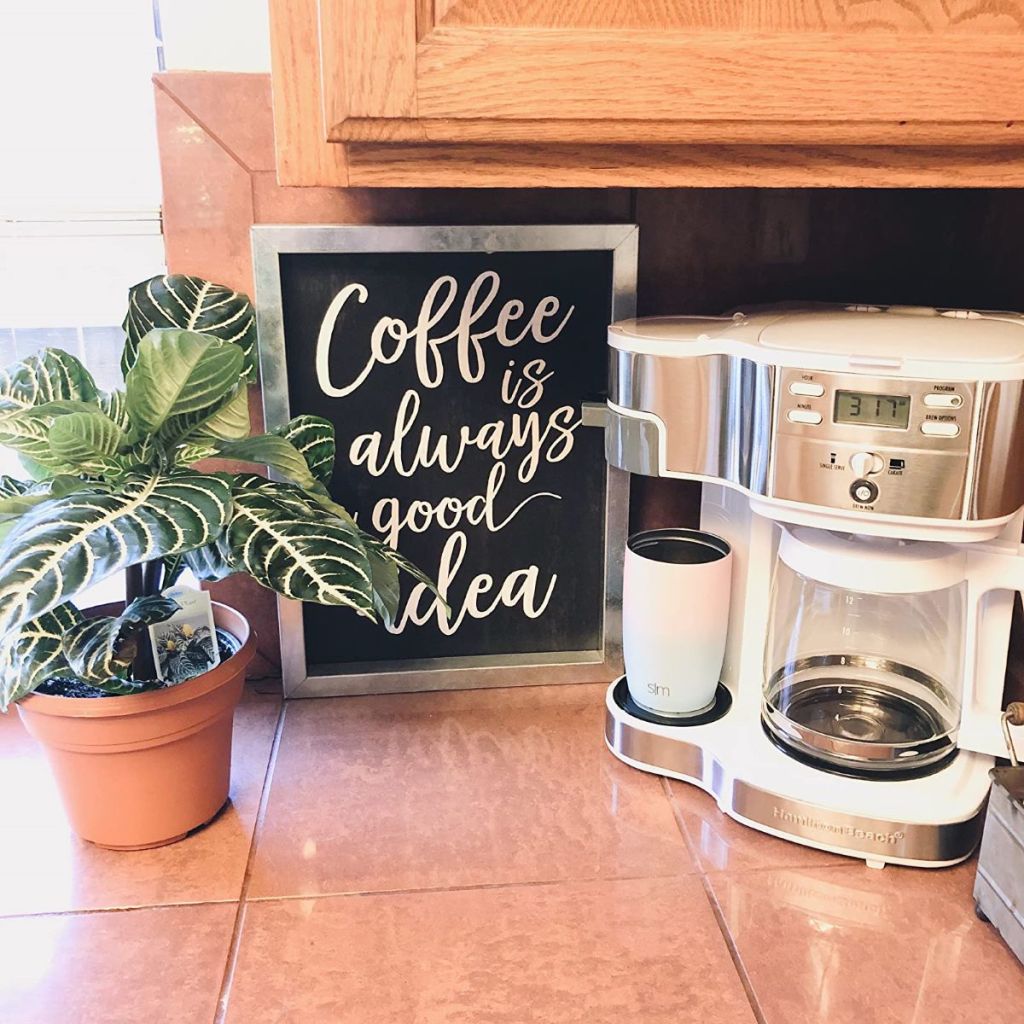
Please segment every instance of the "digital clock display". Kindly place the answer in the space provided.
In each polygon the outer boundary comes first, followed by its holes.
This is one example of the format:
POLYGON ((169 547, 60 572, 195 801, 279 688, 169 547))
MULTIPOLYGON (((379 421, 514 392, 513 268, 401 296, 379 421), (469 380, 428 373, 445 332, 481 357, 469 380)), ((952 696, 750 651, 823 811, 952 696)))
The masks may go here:
POLYGON ((834 419, 836 423, 858 424, 888 428, 905 429, 909 426, 910 406, 910 396, 879 394, 837 390, 835 394, 834 419))

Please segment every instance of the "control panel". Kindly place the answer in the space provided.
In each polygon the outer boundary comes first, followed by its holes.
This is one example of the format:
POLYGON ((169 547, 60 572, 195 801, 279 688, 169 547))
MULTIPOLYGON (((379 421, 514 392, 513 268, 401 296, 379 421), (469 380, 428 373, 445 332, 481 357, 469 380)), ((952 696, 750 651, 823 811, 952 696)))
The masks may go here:
POLYGON ((834 508, 906 516, 958 519, 963 515, 972 432, 974 384, 893 378, 783 368, 777 372, 772 470, 770 497, 834 508))

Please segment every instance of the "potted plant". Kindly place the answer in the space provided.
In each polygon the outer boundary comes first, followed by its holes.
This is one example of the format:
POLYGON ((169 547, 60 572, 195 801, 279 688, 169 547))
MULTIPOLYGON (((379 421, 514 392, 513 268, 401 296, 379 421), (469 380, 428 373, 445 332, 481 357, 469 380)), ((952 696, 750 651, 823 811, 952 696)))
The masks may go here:
POLYGON ((232 717, 256 643, 243 614, 220 604, 213 605, 222 660, 213 670, 190 675, 189 667, 209 663, 199 657, 198 640, 174 659, 173 681, 156 681, 147 627, 168 618, 179 606, 162 594, 188 568, 203 581, 243 572, 287 598, 349 607, 359 615, 390 622, 397 608, 400 568, 429 585, 429 580, 388 545, 364 532, 328 492, 335 455, 333 426, 321 418, 301 415, 273 433, 250 436, 248 386, 256 377, 254 312, 247 296, 193 277, 175 275, 146 281, 130 289, 122 367, 124 388, 101 394, 83 363, 66 352, 49 348, 0 373, 0 444, 17 451, 30 479, 0 478, 0 710, 16 702, 25 726, 46 748, 73 827, 85 839, 113 848, 142 848, 171 842, 214 817, 228 797, 232 717), (114 615, 86 615, 72 602, 86 587, 125 571, 127 604, 114 615), (269 466, 275 481, 251 472, 233 474, 195 465, 212 457, 269 466))

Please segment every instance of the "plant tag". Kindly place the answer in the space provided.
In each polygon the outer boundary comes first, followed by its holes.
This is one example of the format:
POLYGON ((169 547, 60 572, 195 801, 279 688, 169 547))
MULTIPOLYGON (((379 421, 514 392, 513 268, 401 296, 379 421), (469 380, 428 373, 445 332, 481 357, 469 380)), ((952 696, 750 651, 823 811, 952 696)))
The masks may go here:
POLYGON ((182 608, 170 618, 148 628, 158 677, 162 681, 180 683, 215 667, 220 661, 219 646, 217 641, 210 593, 183 586, 175 586, 164 591, 163 595, 177 601, 182 608))

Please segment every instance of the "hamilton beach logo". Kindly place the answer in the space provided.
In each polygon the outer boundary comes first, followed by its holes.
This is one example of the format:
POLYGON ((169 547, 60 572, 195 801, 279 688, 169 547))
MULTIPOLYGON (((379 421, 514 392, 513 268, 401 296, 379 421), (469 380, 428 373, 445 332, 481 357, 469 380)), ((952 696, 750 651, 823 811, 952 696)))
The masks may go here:
POLYGON ((773 809, 773 817, 787 824, 799 826, 800 828, 824 832, 844 838, 850 838, 890 845, 895 845, 903 841, 907 835, 901 830, 889 832, 863 829, 854 826, 836 823, 785 810, 775 805, 773 809))

